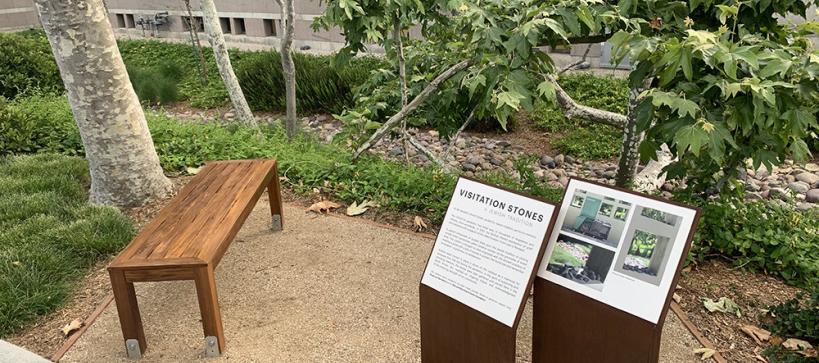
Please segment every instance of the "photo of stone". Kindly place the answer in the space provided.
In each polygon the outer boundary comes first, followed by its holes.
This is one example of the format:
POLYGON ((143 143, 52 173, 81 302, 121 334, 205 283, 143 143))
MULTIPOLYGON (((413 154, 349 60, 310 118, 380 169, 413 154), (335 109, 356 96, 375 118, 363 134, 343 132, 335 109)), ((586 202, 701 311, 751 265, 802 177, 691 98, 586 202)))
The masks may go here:
POLYGON ((548 264, 547 270, 566 279, 592 288, 601 291, 615 256, 613 251, 573 238, 564 234, 560 234, 548 264))
POLYGON ((679 231, 680 217, 647 207, 637 206, 634 214, 627 228, 625 241, 619 255, 615 267, 615 271, 654 285, 658 285, 667 266, 670 253, 670 244, 679 231))
POLYGON ((631 207, 630 203, 590 192, 578 188, 574 193, 561 229, 570 236, 612 247, 617 248, 625 227, 625 220, 631 207))

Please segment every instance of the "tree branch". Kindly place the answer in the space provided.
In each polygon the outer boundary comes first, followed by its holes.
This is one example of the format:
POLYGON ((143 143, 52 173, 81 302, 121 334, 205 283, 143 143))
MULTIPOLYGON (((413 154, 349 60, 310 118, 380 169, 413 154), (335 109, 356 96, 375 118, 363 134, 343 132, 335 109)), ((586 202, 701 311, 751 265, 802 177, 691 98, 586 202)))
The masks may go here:
POLYGON ((357 159, 362 153, 370 148, 383 138, 390 129, 397 124, 423 104, 429 96, 440 88, 441 84, 459 72, 471 66, 471 60, 466 60, 454 65, 440 74, 420 93, 407 105, 402 108, 399 112, 392 116, 380 127, 374 132, 372 136, 357 149, 352 156, 353 160, 357 159))
POLYGON ((445 161, 441 159, 430 150, 421 144, 420 142, 407 132, 405 131, 403 135, 406 140, 420 152, 440 167, 445 173, 451 173, 451 168, 445 161))
POLYGON ((586 49, 583 54, 580 60, 567 66, 559 71, 557 74, 560 75, 584 63, 586 60, 593 44, 588 44, 586 49))
POLYGON ((564 115, 568 118, 572 118, 576 117, 586 119, 590 121, 610 125, 622 129, 625 125, 627 121, 627 117, 621 114, 597 109, 579 104, 560 86, 555 78, 551 75, 547 75, 546 79, 552 82, 555 88, 556 97, 558 103, 564 111, 564 115))
POLYGON ((465 121, 450 140, 449 144, 445 151, 445 155, 449 155, 452 148, 454 146, 461 134, 465 129, 473 120, 475 116, 475 113, 477 106, 472 108, 470 113, 465 121))

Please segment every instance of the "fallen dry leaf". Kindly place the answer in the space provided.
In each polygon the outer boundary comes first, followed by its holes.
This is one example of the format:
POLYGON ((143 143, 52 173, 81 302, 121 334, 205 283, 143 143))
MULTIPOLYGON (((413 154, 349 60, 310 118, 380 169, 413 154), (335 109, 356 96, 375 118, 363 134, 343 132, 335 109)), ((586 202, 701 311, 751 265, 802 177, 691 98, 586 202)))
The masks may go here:
POLYGON ((681 301, 681 296, 675 292, 672 297, 673 300, 679 304, 681 301))
POLYGON ((346 214, 349 216, 356 216, 364 213, 370 208, 374 208, 378 206, 377 204, 368 200, 364 200, 360 205, 355 202, 347 207, 346 214))
POLYGON ((738 317, 741 317, 741 309, 734 301, 729 298, 725 297, 721 297, 718 301, 714 301, 709 298, 703 300, 703 304, 706 309, 710 312, 714 312, 719 311, 725 313, 734 314, 738 317))
POLYGON ((194 167, 187 167, 186 169, 186 173, 190 175, 195 175, 199 173, 201 171, 202 167, 192 168, 194 167))
POLYGON ((793 338, 789 338, 782 343, 782 346, 789 350, 800 351, 808 350, 814 348, 809 342, 799 339, 793 338))
POLYGON ((61 330, 64 335, 64 337, 68 337, 71 333, 77 330, 82 326, 82 322, 80 320, 76 319, 64 326, 61 330))
POLYGON ((419 232, 427 229, 427 225, 424 221, 420 216, 415 216, 414 219, 414 227, 416 232, 419 232))
POLYGON ((705 360, 712 357, 716 352, 714 349, 708 348, 703 347, 703 348, 694 349, 693 353, 696 354, 701 354, 701 360, 705 360))
POLYGON ((763 363, 769 363, 768 360, 761 355, 763 349, 759 347, 755 347, 753 353, 754 351, 754 358, 759 361, 763 363))
POLYGON ((22 262, 18 261, 13 261, 12 264, 13 266, 18 267, 22 266, 22 262))
POLYGON ((326 200, 314 203, 309 207, 308 207, 307 211, 311 211, 317 213, 323 213, 331 211, 332 209, 336 209, 342 207, 338 204, 330 201, 326 200))
POLYGON ((759 345, 763 345, 763 343, 769 340, 771 336, 770 332, 766 330, 753 325, 743 325, 740 330, 749 336, 759 345))

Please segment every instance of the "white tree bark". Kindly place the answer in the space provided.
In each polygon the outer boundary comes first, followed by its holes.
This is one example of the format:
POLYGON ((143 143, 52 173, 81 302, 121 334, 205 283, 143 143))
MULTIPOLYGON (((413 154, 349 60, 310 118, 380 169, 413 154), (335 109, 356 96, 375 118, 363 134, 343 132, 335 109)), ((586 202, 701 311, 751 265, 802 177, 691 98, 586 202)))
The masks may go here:
POLYGON ((639 147, 644 138, 644 134, 638 130, 637 126, 638 122, 635 111, 639 102, 639 95, 644 90, 643 86, 629 90, 629 99, 627 121, 623 128, 623 139, 619 156, 617 173, 615 176, 615 185, 621 187, 626 187, 631 186, 637 171, 639 163, 639 147))
POLYGON ((471 65, 471 61, 466 60, 454 65, 440 74, 406 106, 402 108, 399 112, 392 116, 374 132, 372 136, 359 147, 353 154, 353 160, 357 159, 362 153, 370 148, 386 135, 389 130, 419 107, 431 94, 439 89, 441 84, 459 72, 467 68, 471 65))
POLYGON ((230 98, 238 119, 242 120, 247 125, 254 128, 259 128, 248 105, 232 67, 230 60, 228 51, 222 31, 215 5, 213 0, 201 0, 201 7, 203 14, 203 20, 206 32, 208 34, 210 42, 217 65, 220 74, 230 98))
POLYGON ((41 21, 50 43, 65 86, 70 104, 82 138, 91 176, 90 200, 95 203, 123 206, 137 206, 158 198, 166 197, 171 189, 171 183, 163 174, 141 106, 131 84, 115 40, 102 0, 34 0, 41 21))
MULTIPOLYGON (((402 108, 408 104, 408 92, 406 70, 406 65, 401 34, 401 25, 400 18, 397 14, 393 20, 393 38, 396 48, 396 54, 398 59, 399 71, 399 83, 401 95, 402 108)), ((401 127, 404 155, 407 162, 409 162, 409 144, 406 118, 401 123, 401 127)))
POLYGON ((198 34, 198 22, 193 15, 191 6, 190 5, 190 0, 182 0, 187 10, 189 26, 189 32, 194 50, 199 62, 201 81, 202 85, 207 85, 208 81, 208 71, 207 66, 198 34))
POLYGON ((300 128, 297 113, 296 84, 296 71, 294 62, 292 56, 292 47, 294 31, 294 5, 293 0, 276 0, 281 7, 283 34, 280 49, 282 69, 285 82, 286 102, 286 131, 288 139, 291 141, 300 128))
POLYGON ((563 108, 565 116, 569 118, 577 117, 586 119, 590 121, 607 124, 619 128, 623 128, 627 121, 627 117, 621 114, 597 109, 578 104, 569 94, 565 92, 552 75, 545 76, 554 86, 558 104, 563 108))

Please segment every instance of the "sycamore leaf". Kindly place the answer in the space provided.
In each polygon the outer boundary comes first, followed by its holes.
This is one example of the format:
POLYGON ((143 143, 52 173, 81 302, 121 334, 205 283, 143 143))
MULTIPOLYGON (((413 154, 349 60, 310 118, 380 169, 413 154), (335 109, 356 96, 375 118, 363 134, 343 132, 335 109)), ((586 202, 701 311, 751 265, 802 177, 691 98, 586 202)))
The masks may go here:
POLYGON ((427 225, 424 221, 420 216, 415 216, 413 222, 416 233, 427 229, 427 225))
POLYGON ((556 94, 555 88, 551 81, 546 80, 540 83, 537 88, 538 94, 543 97, 550 101, 555 100, 556 94))
POLYGON ((790 350, 806 350, 814 347, 808 342, 804 340, 793 338, 789 338, 782 343, 782 346, 790 350))
POLYGON ((675 302, 679 304, 681 301, 681 296, 675 292, 672 297, 672 298, 675 302))
POLYGON ((724 313, 735 314, 739 317, 741 317, 741 310, 739 306, 734 302, 730 299, 726 297, 722 297, 717 301, 713 301, 712 299, 708 298, 703 301, 703 305, 708 311, 713 313, 718 311, 724 313))
POLYGON ((697 348, 699 349, 694 349, 693 353, 701 355, 701 360, 706 360, 712 357, 717 352, 713 349, 709 348, 697 348))
POLYGON ((342 207, 338 204, 330 201, 325 200, 323 201, 317 202, 308 207, 307 211, 311 211, 317 213, 322 213, 331 211, 332 209, 336 209, 342 207))
POLYGON ((196 167, 198 168, 191 167, 187 167, 186 169, 186 173, 190 175, 195 175, 199 173, 201 171, 202 167, 196 167))
POLYGON ((771 336, 770 332, 766 330, 753 325, 743 325, 740 330, 743 332, 754 340, 756 344, 761 345, 765 342, 769 340, 771 336))
POLYGON ((355 216, 360 215, 366 212, 370 208, 378 207, 378 205, 373 202, 368 200, 364 200, 360 205, 354 202, 348 207, 346 211, 346 215, 351 216, 355 216))
POLYGON ((77 330, 81 328, 83 324, 80 320, 76 319, 74 319, 68 324, 64 326, 61 330, 65 338, 66 337, 67 337, 72 333, 77 330))

